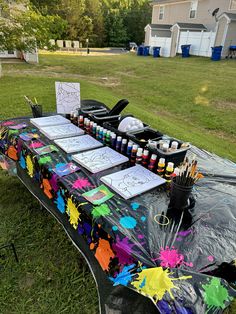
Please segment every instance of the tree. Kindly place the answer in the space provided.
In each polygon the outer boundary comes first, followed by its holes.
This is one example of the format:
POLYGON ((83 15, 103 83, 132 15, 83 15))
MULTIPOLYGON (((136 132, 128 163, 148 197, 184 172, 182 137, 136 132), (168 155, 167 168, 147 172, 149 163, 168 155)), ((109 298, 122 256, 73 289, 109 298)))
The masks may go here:
POLYGON ((126 30, 124 26, 123 20, 118 9, 113 9, 108 12, 105 23, 106 27, 106 41, 107 45, 113 47, 124 46, 127 39, 127 35, 126 30))

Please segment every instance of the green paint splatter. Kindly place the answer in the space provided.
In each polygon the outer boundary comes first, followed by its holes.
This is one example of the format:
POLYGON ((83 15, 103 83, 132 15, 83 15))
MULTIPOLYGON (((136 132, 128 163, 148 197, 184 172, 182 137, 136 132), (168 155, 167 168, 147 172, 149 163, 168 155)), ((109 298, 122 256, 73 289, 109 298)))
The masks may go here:
POLYGON ((103 217, 109 215, 111 211, 110 210, 110 209, 107 204, 102 204, 99 206, 94 206, 93 209, 92 214, 94 219, 95 218, 99 218, 103 216, 103 217))
POLYGON ((19 130, 9 130, 8 133, 8 135, 17 134, 19 133, 19 130))
POLYGON ((52 160, 50 156, 44 156, 46 157, 41 157, 38 162, 40 164, 38 165, 43 165, 49 162, 52 162, 52 160))
POLYGON ((202 286, 204 290, 204 300, 208 307, 212 308, 215 307, 224 309, 226 306, 224 303, 227 301, 231 301, 232 298, 230 298, 227 290, 221 283, 220 279, 218 278, 212 278, 209 284, 204 285, 202 286))

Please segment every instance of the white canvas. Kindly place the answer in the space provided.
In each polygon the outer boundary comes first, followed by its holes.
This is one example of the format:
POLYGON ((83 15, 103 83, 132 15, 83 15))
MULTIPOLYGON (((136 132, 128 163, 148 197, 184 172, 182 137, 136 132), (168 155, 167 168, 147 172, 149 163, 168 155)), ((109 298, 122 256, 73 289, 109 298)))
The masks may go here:
POLYGON ((72 110, 73 111, 80 107, 80 83, 59 82, 55 82, 56 96, 57 113, 66 114, 70 114, 72 110))
POLYGON ((97 173, 98 172, 118 165, 128 161, 129 159, 121 154, 112 149, 108 147, 103 147, 98 149, 77 154, 72 156, 72 159, 93 173, 97 173))
POLYGON ((145 168, 139 165, 137 165, 126 169, 100 178, 101 181, 110 187, 116 192, 121 195, 124 199, 128 199, 154 188, 166 182, 164 179, 145 168))
POLYGON ((84 134, 84 131, 73 124, 64 124, 66 125, 53 126, 42 128, 40 130, 45 136, 52 140, 55 139, 65 138, 70 137, 76 136, 84 134))
POLYGON ((89 135, 82 135, 80 136, 75 137, 60 139, 54 141, 54 142, 67 153, 72 153, 79 152, 87 150, 92 149, 103 146, 104 145, 89 135))
POLYGON ((30 121, 32 124, 39 128, 50 126, 54 126, 59 125, 68 124, 72 123, 69 120, 62 116, 58 115, 54 115, 54 116, 43 117, 37 118, 31 118, 30 121))

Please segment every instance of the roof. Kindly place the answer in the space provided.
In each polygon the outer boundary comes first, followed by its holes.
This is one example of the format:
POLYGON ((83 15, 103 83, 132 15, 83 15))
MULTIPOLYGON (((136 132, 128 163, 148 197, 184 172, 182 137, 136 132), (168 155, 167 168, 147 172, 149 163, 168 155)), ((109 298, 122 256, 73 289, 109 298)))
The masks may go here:
POLYGON ((166 4, 174 2, 176 3, 177 2, 181 2, 186 1, 186 2, 190 0, 154 0, 149 4, 153 5, 162 4, 166 4))
POLYGON ((173 26, 170 24, 149 24, 146 26, 150 26, 151 29, 156 30, 171 30, 169 29, 173 26))
POLYGON ((225 15, 231 20, 234 21, 236 21, 236 14, 235 13, 231 13, 223 12, 218 18, 218 19, 225 15))
POLYGON ((178 25, 180 29, 193 30, 207 30, 207 29, 203 24, 189 23, 176 23, 172 26, 177 25, 178 25))

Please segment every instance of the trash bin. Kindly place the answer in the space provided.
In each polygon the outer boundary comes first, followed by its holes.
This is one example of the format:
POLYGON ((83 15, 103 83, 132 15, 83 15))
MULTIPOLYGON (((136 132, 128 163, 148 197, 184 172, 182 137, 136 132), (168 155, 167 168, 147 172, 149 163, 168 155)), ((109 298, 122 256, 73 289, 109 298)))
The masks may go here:
POLYGON ((211 60, 216 61, 222 60, 221 59, 221 55, 223 46, 214 46, 216 47, 212 47, 212 53, 211 60))
POLYGON ((142 45, 138 47, 137 52, 138 57, 139 56, 143 55, 144 51, 144 47, 142 45))
POLYGON ((160 51, 161 47, 153 47, 153 57, 155 58, 160 57, 160 51))
POLYGON ((189 52, 190 50, 191 45, 181 45, 182 53, 182 57, 185 58, 190 56, 189 52))
POLYGON ((150 46, 144 46, 143 55, 145 56, 149 56, 149 50, 150 46))

